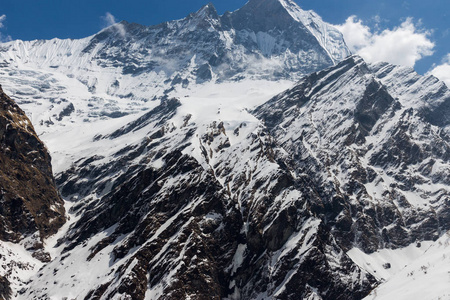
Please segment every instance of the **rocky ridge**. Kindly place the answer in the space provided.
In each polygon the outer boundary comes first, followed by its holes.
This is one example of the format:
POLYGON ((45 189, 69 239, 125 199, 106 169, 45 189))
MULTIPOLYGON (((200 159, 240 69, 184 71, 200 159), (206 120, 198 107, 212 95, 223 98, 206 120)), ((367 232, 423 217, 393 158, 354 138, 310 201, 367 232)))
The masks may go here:
POLYGON ((0 170, 1 202, 1 239, 5 241, 18 242, 24 238, 36 233, 39 240, 56 233, 61 226, 65 222, 63 202, 56 189, 51 166, 51 160, 48 150, 36 134, 30 121, 16 103, 0 89, 0 99, 1 103, 0 114, 0 132, 1 166, 0 170))

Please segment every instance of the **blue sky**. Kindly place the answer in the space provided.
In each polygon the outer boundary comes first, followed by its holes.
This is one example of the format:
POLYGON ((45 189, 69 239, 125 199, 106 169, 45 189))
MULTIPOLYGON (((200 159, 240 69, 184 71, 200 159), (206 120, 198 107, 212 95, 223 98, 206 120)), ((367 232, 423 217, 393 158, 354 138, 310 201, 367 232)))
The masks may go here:
MULTIPOLYGON (((418 72, 423 74, 439 65, 448 65, 450 70, 450 0, 388 0, 384 1, 362 0, 294 0, 304 9, 313 9, 327 22, 337 25, 347 25, 342 28, 352 37, 362 34, 366 37, 365 44, 360 41, 355 41, 355 52, 380 52, 375 46, 391 41, 395 43, 398 38, 393 32, 404 30, 405 39, 417 39, 415 46, 427 48, 414 59, 413 65, 418 72), (433 44, 428 46, 424 40, 420 41, 421 36, 433 44), (372 48, 364 48, 369 43, 372 48), (356 34, 351 30, 359 30, 356 34)), ((4 41, 9 38, 26 40, 60 38, 81 38, 94 34, 106 26, 105 15, 110 12, 117 21, 123 20, 148 25, 152 25, 171 20, 182 18, 198 9, 210 0, 127 0, 81 0, 75 1, 57 0, 0 0, 0 38, 4 41)), ((244 5, 247 0, 211 0, 221 15, 227 10, 232 11, 244 5)))

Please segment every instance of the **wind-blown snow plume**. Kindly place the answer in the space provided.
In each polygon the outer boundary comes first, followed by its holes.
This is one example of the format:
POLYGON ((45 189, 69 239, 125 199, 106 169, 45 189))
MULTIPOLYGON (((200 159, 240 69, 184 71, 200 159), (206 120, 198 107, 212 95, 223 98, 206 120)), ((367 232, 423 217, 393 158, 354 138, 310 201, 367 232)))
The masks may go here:
MULTIPOLYGON (((12 40, 11 37, 12 36, 6 35, 7 36, 3 35, 0 31, 0 42, 7 42, 12 40)), ((0 29, 4 28, 4 23, 6 19, 6 15, 4 14, 2 15, 0 15, 0 29)))
POLYGON ((104 19, 103 20, 105 25, 104 28, 110 27, 112 26, 117 29, 117 30, 122 37, 124 37, 126 32, 125 29, 122 24, 118 23, 115 18, 110 12, 106 12, 106 14, 100 18, 104 19))
POLYGON ((114 25, 116 23, 117 23, 114 16, 109 12, 107 12, 102 18, 106 24, 106 28, 107 27, 114 25))
POLYGON ((3 22, 4 22, 6 18, 6 14, 5 16, 4 14, 0 16, 0 28, 3 28, 4 26, 3 22))
POLYGON ((353 53, 360 55, 368 62, 373 62, 386 61, 395 64, 413 67, 417 61, 426 56, 432 55, 435 44, 429 39, 431 32, 427 30, 420 30, 414 22, 412 18, 408 18, 399 26, 392 29, 386 29, 380 32, 372 30, 369 26, 364 25, 362 21, 353 15, 348 18, 344 24, 335 26, 343 33, 347 44, 353 53))

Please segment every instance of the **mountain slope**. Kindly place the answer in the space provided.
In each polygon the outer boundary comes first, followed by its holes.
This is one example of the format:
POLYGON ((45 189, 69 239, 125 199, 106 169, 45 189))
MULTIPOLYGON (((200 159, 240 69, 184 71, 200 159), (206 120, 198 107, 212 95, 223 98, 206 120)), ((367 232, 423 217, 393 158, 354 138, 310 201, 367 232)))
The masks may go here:
POLYGON ((450 281, 449 268, 450 264, 449 257, 449 248, 450 244, 448 232, 440 238, 426 249, 425 253, 420 256, 407 266, 400 271, 365 298, 366 300, 377 299, 444 299, 449 297, 448 285, 450 281))
POLYGON ((33 269, 52 259, 44 249, 43 243, 46 238, 56 233, 65 222, 65 212, 63 202, 56 188, 52 172, 49 153, 42 141, 38 138, 30 121, 16 103, 4 93, 0 85, 0 226, 0 250, 1 264, 0 278, 1 282, 0 297, 7 300, 11 295, 12 291, 26 286, 25 277, 33 274, 33 269), (27 251, 20 248, 10 243, 21 244, 27 251))
MULTIPOLYGON (((398 265, 378 264, 392 252, 405 253, 419 244, 440 248, 429 257, 423 249, 417 249, 406 263, 414 270, 421 264, 446 251, 439 247, 450 227, 449 201, 450 167, 450 90, 434 77, 420 76, 410 69, 384 63, 368 65, 358 56, 345 57, 349 54, 341 35, 312 12, 305 12, 290 0, 250 0, 242 9, 219 16, 210 3, 184 19, 149 27, 122 22, 84 40, 17 42, 2 44, 0 78, 30 113, 54 157, 57 184, 69 214, 68 222, 57 232, 49 230, 43 245, 54 260, 42 265, 18 250, 16 254, 37 267, 26 274, 32 281, 13 286, 13 296, 18 299, 260 299, 362 299, 375 289, 387 297, 389 285, 406 280, 398 265)), ((13 245, 8 244, 3 253, 12 253, 13 245)))
MULTIPOLYGON (((149 132, 146 137, 126 147, 111 157, 92 156, 76 163, 73 169, 61 175, 58 180, 63 195, 74 202, 71 212, 77 219, 58 245, 62 256, 45 267, 27 297, 65 296, 66 286, 79 282, 84 288, 71 296, 108 299, 114 297, 155 298, 163 296, 167 298, 192 297, 233 298, 284 297, 289 294, 307 295, 330 288, 329 295, 337 299, 344 294, 353 294, 356 300, 366 294, 374 281, 358 269, 338 246, 316 213, 306 208, 318 201, 316 193, 307 187, 307 178, 294 179, 287 169, 273 160, 273 142, 259 123, 239 127, 239 140, 229 141, 238 131, 227 129, 226 122, 197 123, 201 118, 188 120, 187 124, 174 127, 176 115, 170 120, 160 119, 183 107, 175 100, 168 100, 163 109, 157 108, 139 121, 145 121, 146 127, 136 126, 135 122, 129 124, 137 131, 129 132, 127 126, 99 139, 98 144, 105 139, 122 140, 128 135, 140 136, 139 131, 149 132), (45 289, 39 289, 49 279, 47 271, 57 268, 65 261, 77 261, 58 272, 60 280, 45 289), (81 270, 87 268, 100 270, 93 284, 88 285, 81 270), (311 270, 312 265, 323 265, 323 269, 311 270), (112 272, 102 271, 109 265, 112 272), (280 207, 284 201, 288 201, 286 207, 280 207), (353 287, 346 286, 351 280, 353 287), (196 157, 197 150, 202 155, 196 157)), ((197 114, 189 104, 192 99, 185 102, 193 116, 197 114)))
POLYGON ((105 299, 130 296, 139 299, 203 297, 238 299, 256 299, 301 297, 315 299, 362 299, 382 280, 352 260, 354 249, 370 254, 382 249, 405 247, 417 241, 435 240, 449 228, 448 199, 449 149, 448 126, 432 125, 428 120, 429 113, 446 101, 449 91, 434 79, 417 76, 418 80, 442 87, 442 93, 414 93, 392 89, 396 67, 384 65, 392 74, 380 72, 379 65, 367 65, 358 57, 351 57, 334 67, 306 76, 293 87, 264 103, 263 96, 247 102, 247 111, 242 110, 242 100, 230 98, 224 106, 224 92, 217 94, 217 85, 212 87, 215 91, 204 98, 194 95, 180 99, 167 99, 139 118, 94 137, 89 147, 100 149, 102 145, 117 145, 110 150, 84 157, 58 176, 57 181, 65 198, 71 200, 72 225, 56 245, 60 257, 43 268, 34 286, 26 292, 27 297, 67 296, 66 286, 79 283, 85 288, 69 295, 90 299, 105 299), (60 280, 42 289, 56 267, 60 280), (82 269, 99 269, 94 277, 84 279, 82 269), (61 268, 65 261, 78 262, 61 268))

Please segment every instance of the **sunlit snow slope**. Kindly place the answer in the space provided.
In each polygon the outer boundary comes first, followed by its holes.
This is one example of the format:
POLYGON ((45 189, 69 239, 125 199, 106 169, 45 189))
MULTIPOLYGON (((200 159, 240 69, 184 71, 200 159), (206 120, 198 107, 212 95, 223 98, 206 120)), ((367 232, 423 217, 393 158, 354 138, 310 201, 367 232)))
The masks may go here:
MULTIPOLYGON (((413 260, 379 287, 373 291, 364 299, 369 300, 400 299, 398 300, 415 299, 428 299, 433 300, 446 299, 450 298, 450 291, 449 287, 450 281, 450 244, 449 231, 431 245, 425 244, 425 252, 420 256, 413 260)), ((410 258, 406 252, 402 257, 410 258)))

